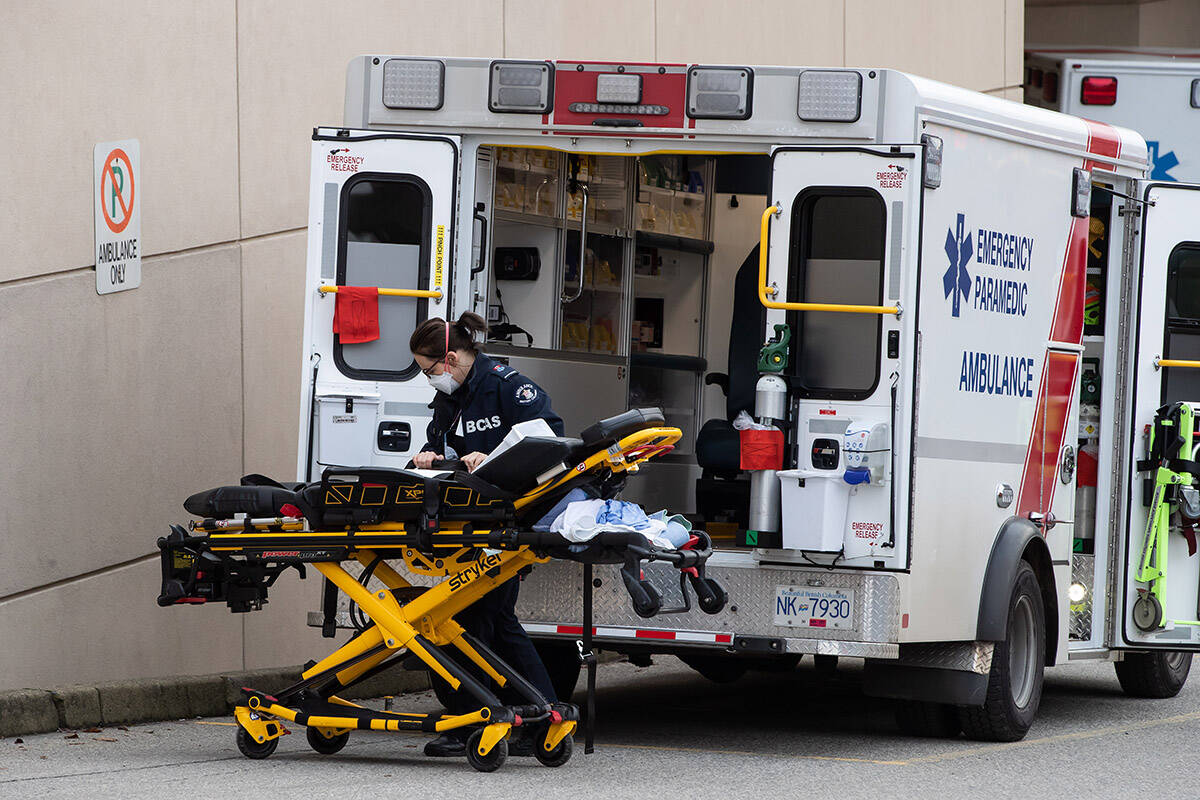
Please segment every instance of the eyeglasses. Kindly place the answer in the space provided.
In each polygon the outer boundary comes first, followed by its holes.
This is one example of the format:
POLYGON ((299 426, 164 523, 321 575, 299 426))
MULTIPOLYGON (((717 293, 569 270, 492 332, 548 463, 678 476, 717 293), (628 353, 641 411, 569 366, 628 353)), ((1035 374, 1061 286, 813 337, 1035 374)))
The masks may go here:
POLYGON ((432 377, 436 374, 433 371, 437 366, 444 362, 434 362, 430 367, 421 369, 422 373, 427 377, 432 377))

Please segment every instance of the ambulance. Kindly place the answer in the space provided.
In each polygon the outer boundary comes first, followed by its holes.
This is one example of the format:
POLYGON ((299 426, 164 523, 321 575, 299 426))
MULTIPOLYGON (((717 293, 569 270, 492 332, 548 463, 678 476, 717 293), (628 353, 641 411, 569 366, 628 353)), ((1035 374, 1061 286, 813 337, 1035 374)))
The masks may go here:
POLYGON ((1025 103, 1135 129, 1146 138, 1150 163, 1149 178, 1159 181, 1200 181, 1200 50, 1167 48, 1033 47, 1026 48, 1024 92, 1025 103))
MULTIPOLYGON (((585 587, 583 567, 563 561, 541 565, 523 581, 518 611, 564 694, 575 686, 581 637, 644 664, 653 654, 672 654, 714 681, 735 680, 748 670, 792 668, 806 654, 828 667, 839 658, 862 659, 866 694, 894 700, 900 727, 916 734, 1019 740, 1034 721, 1046 667, 1089 658, 1113 661, 1125 692, 1140 697, 1178 693, 1200 641, 1200 556, 1188 551, 1200 499, 1192 485, 1192 401, 1200 396, 1200 190, 1150 177, 1146 142, 1130 130, 992 97, 888 69, 378 56, 350 61, 343 123, 313 130, 298 472, 304 480, 335 464, 404 467, 423 444, 433 391, 407 353, 408 337, 420 320, 476 311, 492 324, 485 350, 546 389, 570 436, 624 408, 654 407, 685 434, 676 449, 628 480, 622 498, 678 514, 712 534, 717 549, 708 567, 730 595, 725 611, 709 616, 692 607, 669 570, 645 569, 667 613, 644 620, 631 608, 615 568, 599 567, 585 587), (346 343, 332 331, 340 286, 378 287, 379 339, 346 343), (588 632, 582 626, 585 593, 594 605, 588 632)), ((309 618, 330 636, 347 615, 328 601, 309 618)))

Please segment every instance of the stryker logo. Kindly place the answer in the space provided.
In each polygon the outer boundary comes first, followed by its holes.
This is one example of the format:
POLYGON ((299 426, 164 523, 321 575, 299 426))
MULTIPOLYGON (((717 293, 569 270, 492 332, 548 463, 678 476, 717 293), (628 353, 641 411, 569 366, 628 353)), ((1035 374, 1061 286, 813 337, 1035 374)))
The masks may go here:
POLYGON ((962 391, 985 394, 1021 397, 1032 397, 1032 372, 1034 362, 1032 358, 968 351, 963 353, 958 390, 962 391))
POLYGON ((450 577, 448 582, 450 591, 453 592, 471 583, 487 570, 497 566, 501 563, 501 556, 497 554, 488 554, 471 566, 450 577))
POLYGON ((960 293, 963 300, 968 299, 971 288, 971 278, 965 266, 970 259, 973 251, 970 233, 964 234, 964 214, 959 213, 957 217, 955 229, 948 230, 945 246, 950 265, 943 276, 944 292, 946 298, 951 299, 951 312, 953 317, 960 317, 960 293))
POLYGON ((499 428, 502 424, 499 416, 495 415, 489 418, 484 418, 477 420, 467 420, 465 423, 465 432, 469 434, 499 428))

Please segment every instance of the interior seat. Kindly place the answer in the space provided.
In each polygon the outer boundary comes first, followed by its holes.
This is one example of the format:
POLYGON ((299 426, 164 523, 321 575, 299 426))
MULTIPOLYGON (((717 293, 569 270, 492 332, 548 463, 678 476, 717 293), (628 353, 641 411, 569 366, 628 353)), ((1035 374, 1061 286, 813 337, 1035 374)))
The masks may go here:
POLYGON ((740 441, 738 432, 731 422, 742 410, 753 416, 758 375, 757 359, 763 345, 765 310, 758 298, 759 245, 755 245, 735 274, 727 372, 706 374, 705 385, 719 385, 727 398, 725 417, 707 420, 699 431, 696 442, 696 459, 703 472, 696 485, 698 512, 708 521, 729 517, 743 530, 749 525, 749 480, 740 469, 740 441))

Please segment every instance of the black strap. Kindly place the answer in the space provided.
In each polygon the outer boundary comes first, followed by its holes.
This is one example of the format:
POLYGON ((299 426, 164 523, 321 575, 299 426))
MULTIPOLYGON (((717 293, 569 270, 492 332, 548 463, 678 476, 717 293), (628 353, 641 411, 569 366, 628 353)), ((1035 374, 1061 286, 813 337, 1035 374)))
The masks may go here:
POLYGON ((591 754, 594 750, 595 713, 596 713, 595 698, 597 660, 593 650, 592 632, 593 628, 593 567, 591 563, 584 563, 583 625, 580 656, 583 660, 587 669, 586 711, 585 726, 585 754, 591 754))

